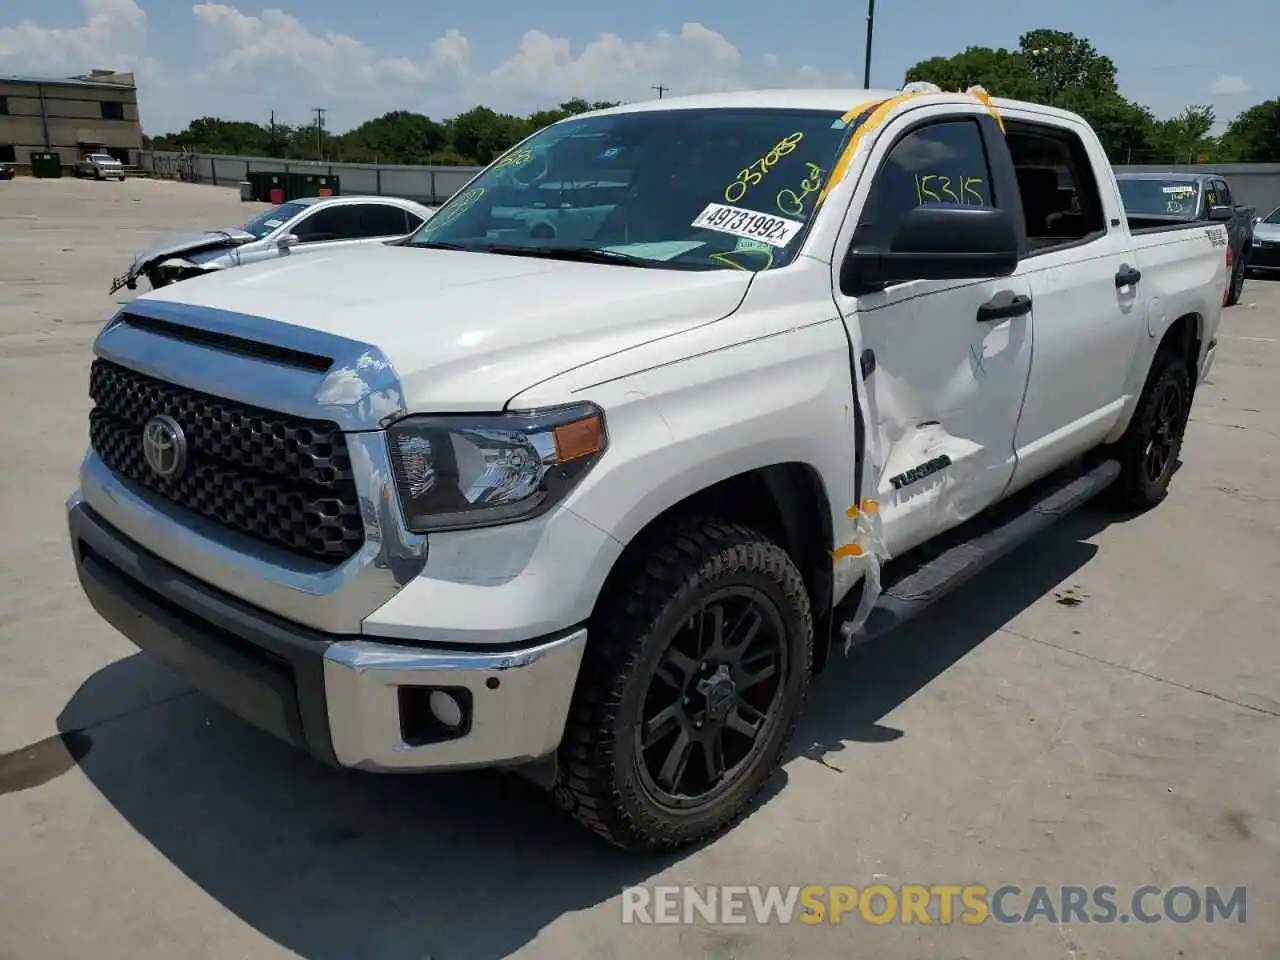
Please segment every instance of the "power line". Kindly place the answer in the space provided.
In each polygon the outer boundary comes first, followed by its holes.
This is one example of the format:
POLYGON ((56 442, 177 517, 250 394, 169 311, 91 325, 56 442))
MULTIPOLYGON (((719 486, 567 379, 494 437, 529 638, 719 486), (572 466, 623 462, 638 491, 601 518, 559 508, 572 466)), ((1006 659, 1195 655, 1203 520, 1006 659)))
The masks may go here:
POLYGON ((669 90, 670 88, 663 85, 659 84, 657 85, 651 85, 651 89, 657 90, 658 94, 658 98, 662 100, 664 92, 669 90))

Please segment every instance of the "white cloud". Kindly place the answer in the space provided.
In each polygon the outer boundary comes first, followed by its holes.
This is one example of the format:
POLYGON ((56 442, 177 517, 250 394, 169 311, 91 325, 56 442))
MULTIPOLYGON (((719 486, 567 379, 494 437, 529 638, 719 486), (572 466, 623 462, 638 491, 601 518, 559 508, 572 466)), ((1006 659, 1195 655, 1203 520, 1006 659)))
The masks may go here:
POLYGON ((0 28, 0 71, 79 72, 95 67, 139 69, 145 127, 152 134, 181 127, 194 116, 215 115, 238 119, 263 119, 273 108, 285 122, 305 122, 311 107, 328 107, 330 128, 339 131, 388 110, 409 109, 446 117, 480 103, 509 112, 528 113, 576 96, 592 100, 641 100, 655 96, 651 84, 663 83, 673 95, 747 87, 814 86, 855 86, 853 75, 788 61, 774 54, 748 59, 728 37, 696 21, 639 39, 606 32, 580 45, 540 29, 527 29, 514 53, 495 62, 476 64, 468 38, 451 28, 411 56, 380 50, 354 36, 312 30, 301 17, 274 7, 250 13, 225 2, 199 2, 190 7, 194 43, 147 35, 147 15, 135 0, 84 0, 85 25, 67 29, 46 28, 30 22, 0 28), (146 83, 159 75, 156 63, 146 59, 149 41, 157 55, 163 50, 165 83, 146 83))
POLYGON ((145 55, 148 16, 134 0, 83 0, 85 19, 82 25, 65 28, 45 27, 30 21, 23 21, 13 26, 0 26, 0 72, 41 74, 82 73, 94 68, 128 70, 145 68, 149 63, 145 55))
POLYGON ((1240 95, 1250 92, 1252 87, 1242 76, 1229 74, 1217 77, 1212 83, 1210 87, 1211 94, 1221 96, 1233 96, 1240 95))

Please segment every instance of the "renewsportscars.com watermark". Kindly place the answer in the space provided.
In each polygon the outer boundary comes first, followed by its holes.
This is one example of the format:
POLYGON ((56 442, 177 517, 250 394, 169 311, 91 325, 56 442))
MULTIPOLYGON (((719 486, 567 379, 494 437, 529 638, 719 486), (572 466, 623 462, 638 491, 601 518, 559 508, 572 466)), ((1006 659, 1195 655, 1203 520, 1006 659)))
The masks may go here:
POLYGON ((1069 924, 1246 922, 1246 887, 1227 890, 1212 886, 1141 886, 1124 896, 1113 886, 1049 886, 909 884, 894 886, 878 884, 861 888, 841 885, 773 886, 746 885, 675 885, 635 886, 624 889, 621 902, 623 924, 787 924, 798 922, 811 925, 856 922, 875 924, 1069 924))

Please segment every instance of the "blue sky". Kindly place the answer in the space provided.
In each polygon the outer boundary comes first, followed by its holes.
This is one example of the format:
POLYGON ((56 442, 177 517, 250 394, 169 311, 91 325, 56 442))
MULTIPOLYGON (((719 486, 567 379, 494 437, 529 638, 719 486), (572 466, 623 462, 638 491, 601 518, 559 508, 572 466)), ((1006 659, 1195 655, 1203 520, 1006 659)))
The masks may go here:
MULTIPOLYGON (((431 4, 406 0, 276 0, 265 5, 244 0, 193 3, 176 0, 5 0, 0 6, 0 73, 60 74, 107 66, 138 72, 144 126, 149 133, 166 132, 201 114, 264 121, 272 108, 286 122, 306 122, 311 107, 326 106, 330 128, 339 130, 389 109, 411 109, 446 117, 477 103, 524 113, 577 94, 592 99, 639 99, 654 95, 649 84, 664 84, 676 93, 747 86, 862 85, 865 4, 856 0, 789 0, 785 3, 653 0, 613 5, 592 0, 431 4)), ((1019 33, 1042 26, 1084 35, 1118 64, 1121 91, 1167 117, 1190 103, 1211 103, 1222 122, 1260 100, 1280 96, 1279 0, 1164 0, 1158 13, 1135 0, 1087 0, 1036 7, 1025 0, 990 0, 969 6, 950 0, 878 0, 872 86, 897 88, 907 67, 924 58, 954 53, 970 45, 1015 46, 1019 33)))

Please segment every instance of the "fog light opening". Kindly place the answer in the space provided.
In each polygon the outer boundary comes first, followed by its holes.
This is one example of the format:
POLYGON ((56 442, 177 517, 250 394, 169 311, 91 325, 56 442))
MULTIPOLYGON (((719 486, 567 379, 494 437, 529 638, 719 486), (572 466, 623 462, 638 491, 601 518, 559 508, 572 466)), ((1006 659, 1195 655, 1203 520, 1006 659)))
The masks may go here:
POLYGON ((462 705, 450 694, 442 690, 437 689, 432 691, 429 698, 429 708, 434 718, 443 726, 451 730, 456 730, 462 726, 465 717, 462 705))
POLYGON ((460 738, 469 734, 472 721, 473 703, 470 691, 462 687, 406 686, 397 689, 402 740, 409 746, 422 746, 460 738))

